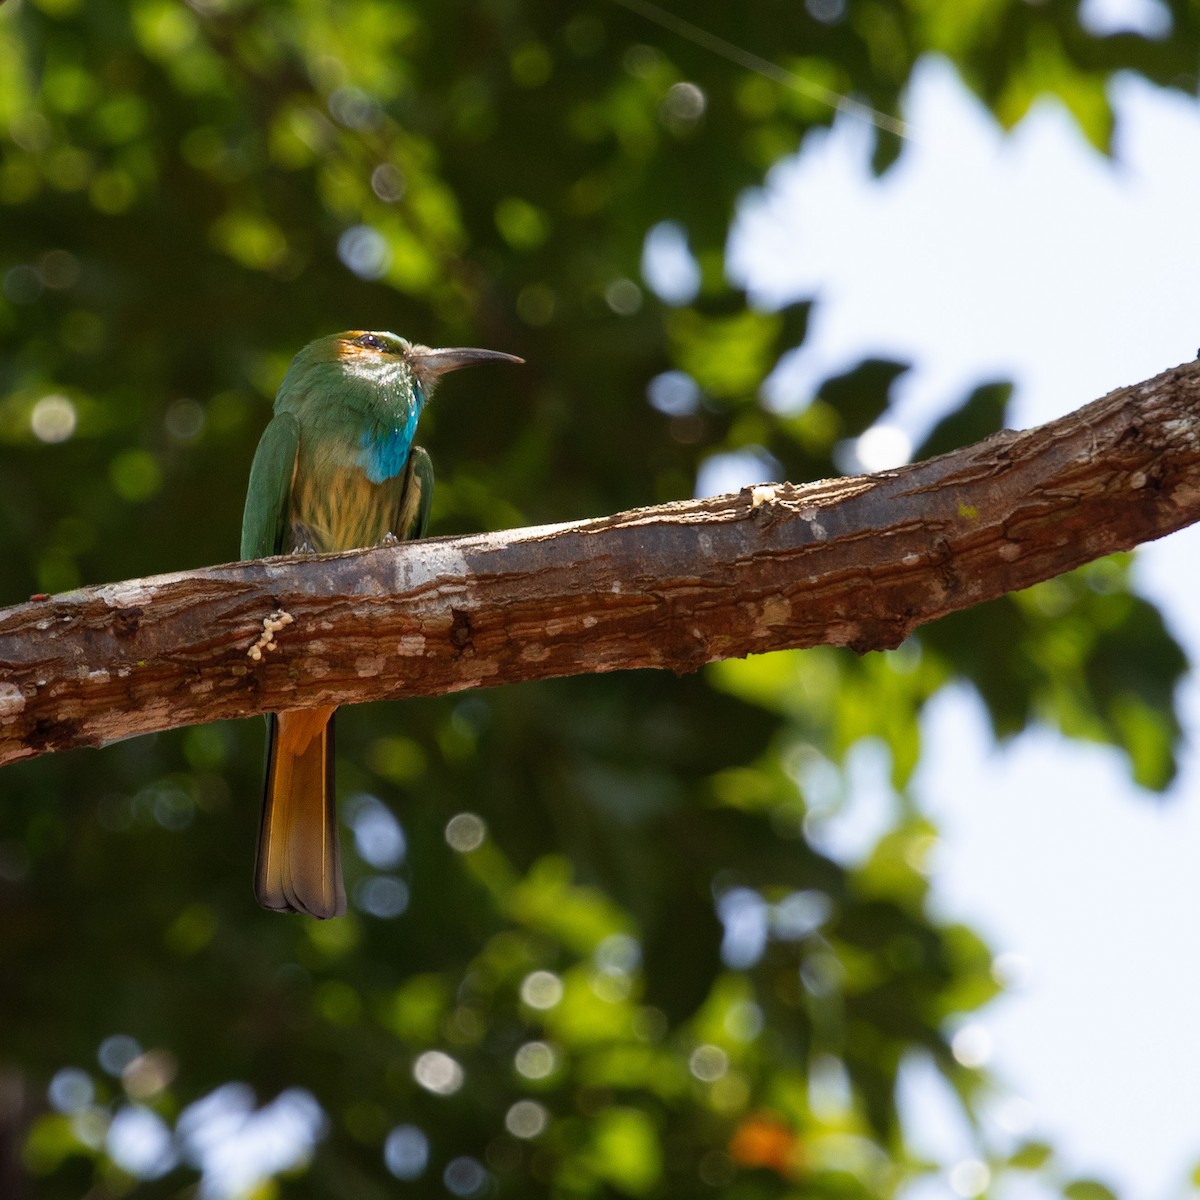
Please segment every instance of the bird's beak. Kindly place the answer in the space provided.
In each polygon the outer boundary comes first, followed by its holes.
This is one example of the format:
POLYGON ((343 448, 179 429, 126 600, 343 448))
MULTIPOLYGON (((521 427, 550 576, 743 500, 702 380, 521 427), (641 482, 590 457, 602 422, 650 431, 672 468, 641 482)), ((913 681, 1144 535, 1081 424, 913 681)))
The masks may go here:
POLYGON ((411 362, 423 374, 435 379, 444 374, 466 367, 488 362, 509 362, 519 364, 525 362, 522 358, 501 352, 476 348, 433 349, 415 346, 408 356, 411 362))

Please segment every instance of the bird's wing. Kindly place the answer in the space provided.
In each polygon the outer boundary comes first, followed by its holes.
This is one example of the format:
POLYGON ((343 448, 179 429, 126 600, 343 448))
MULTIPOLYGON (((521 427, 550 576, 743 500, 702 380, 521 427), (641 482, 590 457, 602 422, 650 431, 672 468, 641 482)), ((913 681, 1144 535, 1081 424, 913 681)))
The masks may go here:
POLYGON ((273 417, 260 440, 252 465, 243 518, 240 553, 242 560, 256 559, 282 553, 284 546, 284 536, 287 524, 288 504, 299 445, 299 423, 293 413, 283 412, 273 417))
POLYGON ((396 537, 402 540, 411 540, 424 536, 428 523, 431 506, 434 479, 431 459, 423 448, 414 445, 410 453, 396 516, 392 527, 396 537))

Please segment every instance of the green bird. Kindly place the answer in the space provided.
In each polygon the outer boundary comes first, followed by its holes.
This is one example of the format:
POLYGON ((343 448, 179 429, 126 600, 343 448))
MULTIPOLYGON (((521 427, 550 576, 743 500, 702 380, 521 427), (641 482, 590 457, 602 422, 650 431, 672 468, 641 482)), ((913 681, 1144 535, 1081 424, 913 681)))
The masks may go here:
MULTIPOLYGON (((298 353, 286 373, 252 464, 242 526, 242 560, 281 554, 318 554, 418 538, 425 533, 431 502, 434 472, 427 452, 413 444, 418 420, 442 374, 488 361, 523 362, 519 357, 475 348, 430 349, 386 332, 350 331, 315 340, 298 353)), ((255 894, 265 908, 327 918, 344 913, 346 906, 336 826, 333 742, 335 705, 280 712, 269 716, 266 775, 255 871, 255 894)))

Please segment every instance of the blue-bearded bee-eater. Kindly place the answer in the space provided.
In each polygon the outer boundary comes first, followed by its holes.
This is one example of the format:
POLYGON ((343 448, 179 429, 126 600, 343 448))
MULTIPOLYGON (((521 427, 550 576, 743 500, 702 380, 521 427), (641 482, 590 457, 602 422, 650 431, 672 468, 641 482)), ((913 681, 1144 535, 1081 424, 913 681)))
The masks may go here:
MULTIPOLYGON (((313 341, 297 354, 286 373, 252 465, 242 527, 242 560, 282 554, 319 554, 421 537, 426 529, 434 478, 428 454, 413 442, 419 418, 439 378, 450 371, 488 361, 523 362, 510 354, 474 348, 430 349, 386 332, 349 331, 313 341)), ((255 872, 255 894, 265 908, 327 918, 346 911, 335 811, 333 739, 335 705, 278 712, 269 716, 266 776, 255 872)))

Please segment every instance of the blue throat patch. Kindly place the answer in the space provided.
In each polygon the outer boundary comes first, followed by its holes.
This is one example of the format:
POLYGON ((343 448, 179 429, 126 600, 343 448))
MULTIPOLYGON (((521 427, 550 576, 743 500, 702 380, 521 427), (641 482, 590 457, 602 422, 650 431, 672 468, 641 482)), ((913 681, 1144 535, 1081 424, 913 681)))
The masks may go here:
POLYGON ((372 483, 380 484, 400 474, 405 468, 416 431, 421 405, 419 401, 411 407, 404 424, 365 430, 360 441, 359 465, 372 483))

